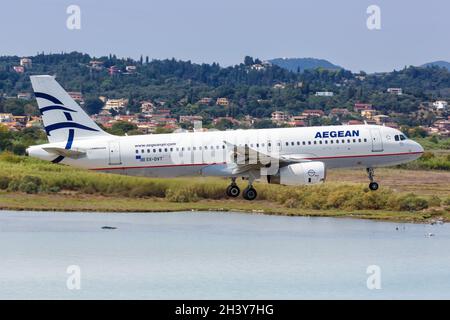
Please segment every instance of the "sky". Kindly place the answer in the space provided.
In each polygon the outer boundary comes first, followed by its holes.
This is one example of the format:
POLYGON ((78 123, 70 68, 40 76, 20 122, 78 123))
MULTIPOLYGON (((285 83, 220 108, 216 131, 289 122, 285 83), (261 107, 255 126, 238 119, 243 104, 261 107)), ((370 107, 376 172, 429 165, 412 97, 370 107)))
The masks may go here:
POLYGON ((131 57, 137 59, 142 55, 155 59, 175 58, 200 63, 218 62, 222 67, 242 62, 245 55, 266 59, 282 57, 311 57, 325 59, 352 71, 381 72, 438 60, 450 61, 450 20, 447 15, 450 10, 450 0, 409 1, 403 0, 181 0, 2 0, 0 4, 0 55, 33 55, 39 52, 53 53, 79 51, 96 56, 115 54, 119 57, 131 57), (69 5, 79 5, 81 28, 71 30, 65 25, 69 16, 66 11, 69 5), (380 30, 369 30, 366 22, 369 17, 367 9, 371 4, 380 7, 380 30))

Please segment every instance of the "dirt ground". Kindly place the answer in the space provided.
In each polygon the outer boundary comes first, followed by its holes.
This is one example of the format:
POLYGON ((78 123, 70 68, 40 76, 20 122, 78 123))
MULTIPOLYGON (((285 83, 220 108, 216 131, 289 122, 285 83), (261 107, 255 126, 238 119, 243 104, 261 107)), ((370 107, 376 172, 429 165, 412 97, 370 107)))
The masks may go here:
MULTIPOLYGON (((413 192, 418 194, 429 195, 450 196, 450 171, 403 170, 399 169, 384 168, 375 170, 375 180, 381 185, 388 186, 397 191, 402 192, 413 192)), ((346 182, 368 183, 368 179, 365 170, 347 170, 341 169, 339 170, 329 170, 327 173, 327 181, 346 182)))

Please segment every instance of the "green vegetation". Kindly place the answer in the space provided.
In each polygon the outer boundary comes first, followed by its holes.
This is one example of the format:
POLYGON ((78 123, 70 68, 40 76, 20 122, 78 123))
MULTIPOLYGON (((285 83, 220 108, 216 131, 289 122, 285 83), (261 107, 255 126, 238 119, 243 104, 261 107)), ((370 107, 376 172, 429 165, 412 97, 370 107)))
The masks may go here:
MULTIPOLYGON (((14 73, 13 66, 18 64, 20 57, 14 56, 4 56, 0 58, 0 112, 11 112, 16 115, 37 113, 35 102, 2 97, 14 97, 20 92, 32 92, 28 76, 32 74, 57 74, 59 82, 69 91, 82 91, 86 102, 85 107, 88 112, 93 113, 98 112, 101 106, 98 96, 130 99, 127 111, 134 112, 139 109, 140 101, 150 99, 156 102, 163 102, 165 108, 169 108, 174 116, 195 114, 204 116, 204 125, 210 125, 210 119, 227 115, 239 118, 249 115, 258 118, 268 117, 274 110, 286 111, 296 115, 306 109, 320 109, 326 111, 338 107, 352 109, 355 102, 371 103, 379 112, 391 115, 392 119, 402 125, 426 125, 435 120, 432 115, 422 116, 417 111, 421 102, 450 97, 450 73, 447 69, 436 67, 408 67, 403 70, 376 74, 364 74, 364 80, 346 69, 329 70, 319 68, 302 72, 292 72, 275 65, 265 66, 259 70, 252 69, 252 63, 260 63, 258 59, 245 56, 244 63, 230 67, 221 67, 217 64, 195 64, 189 61, 165 60, 144 60, 120 59, 113 55, 96 58, 77 52, 58 54, 39 54, 32 57, 34 67, 23 74, 14 73), (388 94, 385 90, 390 87, 402 87, 404 94, 400 96, 388 94), (213 102, 220 97, 225 97, 231 102, 229 107, 218 106, 213 102), (315 97, 315 91, 334 91, 334 97, 315 97), (103 69, 90 69, 89 62, 94 59, 103 63, 103 69), (109 74, 107 68, 115 65, 123 72, 113 76, 109 74), (197 102, 204 97, 211 97, 212 101, 208 106, 197 102), (125 73, 125 67, 130 65, 136 66, 136 73, 125 73), (274 84, 282 84, 284 88, 274 88, 274 84)), ((337 119, 320 118, 312 120, 311 125, 320 125, 329 122, 334 123, 337 119)))
MULTIPOLYGON (((10 153, 1 153, 0 158, 0 208, 20 208, 20 199, 40 199, 51 198, 54 208, 44 203, 36 203, 36 209, 69 209, 71 201, 78 202, 80 197, 101 201, 102 205, 96 208, 90 199, 88 209, 113 211, 115 201, 120 205, 115 210, 126 209, 127 200, 134 204, 130 207, 140 211, 153 211, 157 208, 199 209, 211 206, 225 210, 239 210, 250 211, 257 207, 267 213, 287 214, 342 215, 349 213, 360 216, 370 212, 395 219, 399 216, 404 217, 401 212, 407 213, 408 219, 413 219, 412 213, 416 212, 418 217, 433 215, 445 215, 449 209, 450 197, 437 197, 421 196, 417 194, 396 192, 388 187, 383 187, 377 192, 370 192, 365 184, 332 182, 322 185, 307 187, 288 187, 262 184, 258 185, 259 199, 251 204, 243 200, 231 200, 226 197, 224 191, 228 181, 214 178, 182 179, 154 179, 105 174, 72 168, 62 165, 56 165, 25 157, 16 156, 10 153), (154 202, 156 206, 152 205, 148 208, 139 207, 144 203, 148 204, 154 202), (60 199, 64 204, 54 204, 55 199, 60 199), (110 202, 110 206, 104 205, 105 199, 110 202)), ((28 200, 24 200, 23 207, 28 209, 33 206, 28 200)), ((80 205, 75 205, 73 209, 80 208, 80 205)))
POLYGON ((0 151, 6 150, 16 153, 14 154, 24 155, 25 151, 28 146, 36 144, 47 143, 47 138, 45 133, 42 129, 38 128, 26 128, 18 132, 9 131, 7 127, 0 124, 0 151))
POLYGON ((450 170, 450 153, 446 154, 439 154, 427 151, 423 154, 421 158, 416 161, 401 165, 399 167, 407 169, 418 169, 441 170, 450 170))

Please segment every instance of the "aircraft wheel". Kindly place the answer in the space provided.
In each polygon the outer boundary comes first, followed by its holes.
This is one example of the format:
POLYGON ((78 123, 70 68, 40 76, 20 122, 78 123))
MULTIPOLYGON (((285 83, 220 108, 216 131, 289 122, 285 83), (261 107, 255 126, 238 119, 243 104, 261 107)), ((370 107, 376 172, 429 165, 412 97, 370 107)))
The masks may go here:
POLYGON ((256 190, 252 187, 247 187, 243 192, 243 198, 250 201, 254 200, 257 196, 257 194, 256 190))
POLYGON ((230 197, 238 197, 240 193, 240 190, 238 186, 236 185, 229 185, 226 190, 226 194, 230 197))
POLYGON ((379 186, 377 182, 371 182, 369 185, 369 189, 373 191, 374 191, 378 190, 379 186))

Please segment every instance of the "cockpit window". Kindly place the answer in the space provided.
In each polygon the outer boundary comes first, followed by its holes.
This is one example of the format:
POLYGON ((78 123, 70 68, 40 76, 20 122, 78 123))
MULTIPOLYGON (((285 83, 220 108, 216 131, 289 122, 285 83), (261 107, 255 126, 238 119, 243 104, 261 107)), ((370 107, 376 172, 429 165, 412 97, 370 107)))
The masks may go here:
POLYGON ((400 140, 402 141, 406 140, 406 137, 404 135, 400 135, 400 140))
POLYGON ((400 140, 398 135, 396 135, 394 136, 395 140, 395 141, 399 141, 400 140))

